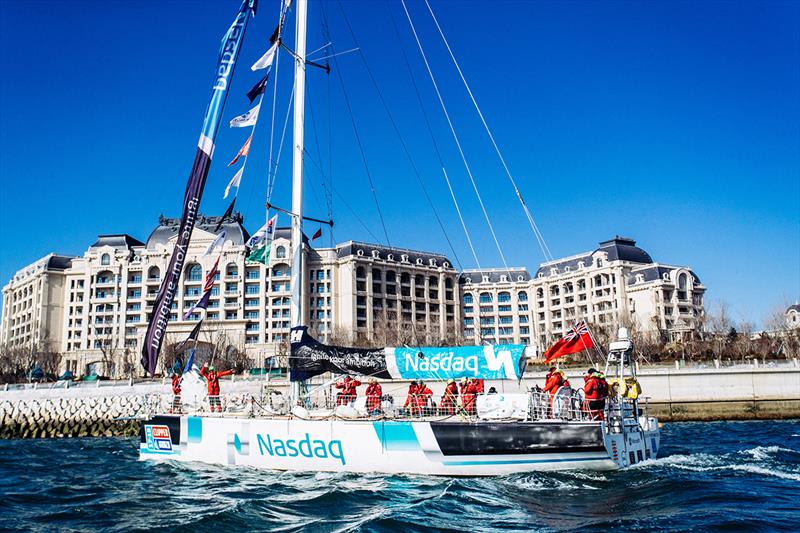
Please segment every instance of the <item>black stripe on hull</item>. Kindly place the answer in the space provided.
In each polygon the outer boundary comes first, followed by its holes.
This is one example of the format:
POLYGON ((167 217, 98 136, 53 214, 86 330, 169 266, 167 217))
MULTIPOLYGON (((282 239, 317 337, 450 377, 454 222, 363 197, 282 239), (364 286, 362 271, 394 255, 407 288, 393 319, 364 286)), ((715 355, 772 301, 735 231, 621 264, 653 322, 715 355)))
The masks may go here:
POLYGON ((430 425, 443 456, 540 454, 559 453, 592 452, 605 451, 602 432, 599 424, 551 423, 526 423, 522 422, 508 423, 431 423, 430 425))

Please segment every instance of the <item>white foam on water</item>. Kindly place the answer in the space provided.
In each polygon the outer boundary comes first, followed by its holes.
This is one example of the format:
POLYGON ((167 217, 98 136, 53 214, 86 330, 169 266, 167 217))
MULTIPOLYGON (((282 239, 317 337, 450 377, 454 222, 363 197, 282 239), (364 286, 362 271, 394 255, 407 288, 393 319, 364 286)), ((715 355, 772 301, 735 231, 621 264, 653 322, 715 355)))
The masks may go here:
POLYGON ((542 480, 534 478, 525 478, 509 481, 509 485, 512 485, 517 488, 532 491, 538 491, 567 490, 580 488, 580 485, 575 484, 555 479, 542 480))
POLYGON ((754 448, 740 451, 737 453, 749 455, 757 460, 763 460, 768 459, 770 455, 780 452, 789 452, 800 453, 795 450, 778 446, 759 446, 754 448))
POLYGON ((677 454, 659 458, 646 460, 631 466, 631 468, 644 468, 656 466, 689 467, 706 467, 718 464, 720 458, 712 455, 699 453, 687 455, 677 454))
POLYGON ((583 480, 598 481, 607 481, 607 478, 601 474, 591 473, 579 471, 567 471, 563 473, 568 476, 583 480))
POLYGON ((786 472, 779 470, 766 468, 747 464, 742 465, 730 465, 728 468, 732 470, 742 471, 752 473, 792 480, 800 481, 800 474, 786 472))
MULTIPOLYGON (((723 471, 737 471, 792 480, 800 481, 800 474, 751 464, 720 464, 724 457, 716 457, 705 454, 697 454, 695 455, 675 455, 653 460, 648 460, 633 466, 632 468, 640 468, 650 466, 666 466, 682 470, 698 472, 723 471)), ((761 454, 772 453, 786 449, 775 446, 756 451, 756 455, 761 454)), ((740 453, 750 452, 749 449, 740 453)))

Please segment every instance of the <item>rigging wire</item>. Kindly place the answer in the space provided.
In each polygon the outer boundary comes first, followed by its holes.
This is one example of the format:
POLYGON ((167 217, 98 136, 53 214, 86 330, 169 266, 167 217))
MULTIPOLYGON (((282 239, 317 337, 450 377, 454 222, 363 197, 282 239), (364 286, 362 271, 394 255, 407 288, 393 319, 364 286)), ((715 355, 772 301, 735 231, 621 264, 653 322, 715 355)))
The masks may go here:
POLYGON ((484 216, 504 266, 510 277, 510 270, 497 237, 468 162, 455 129, 433 73, 406 5, 405 0, 401 0, 402 5, 429 75, 453 137, 457 148, 469 177, 484 216))
POLYGON ((412 156, 393 115, 362 50, 348 18, 340 0, 338 4, 347 27, 371 81, 378 95, 380 101, 385 111, 402 147, 407 159, 440 228, 460 270, 462 269, 462 265, 449 237, 443 223, 426 187, 412 156))
MULTIPOLYGON (((331 57, 334 61, 334 70, 340 83, 346 105, 360 153, 376 207, 387 245, 391 246, 385 222, 378 199, 377 193, 371 173, 368 165, 364 148, 360 137, 350 101, 341 73, 336 56, 331 57)), ((323 18, 327 21, 327 12, 324 1, 322 7, 323 18)), ((335 52, 335 46, 331 45, 331 49, 335 52)))
MULTIPOLYGON (((328 190, 333 191, 332 137, 332 116, 331 77, 326 75, 327 95, 327 106, 328 144, 327 148, 328 152, 328 171, 327 175, 328 185, 328 190)), ((326 17, 320 17, 321 32, 326 42, 332 43, 329 29, 326 17)), ((332 249, 334 246, 335 240, 333 227, 329 228, 329 244, 332 249)), ((331 194, 328 216, 330 220, 334 219, 333 215, 334 209, 333 198, 331 194)), ((321 162, 322 155, 320 152, 319 156, 321 162)), ((328 75, 330 71, 328 68, 328 75)))
MULTIPOLYGON (((323 188, 324 194, 325 205, 327 212, 328 220, 333 220, 332 213, 332 195, 326 184, 326 176, 321 164, 317 165, 317 167, 320 171, 322 178, 321 184, 323 188)), ((308 97, 308 101, 313 132, 318 156, 322 157, 316 121, 312 101, 311 93, 307 89, 308 97)), ((303 150, 308 153, 307 149, 303 150)))
MULTIPOLYGON (((448 41, 445 36, 436 16, 428 0, 424 0, 439 33, 457 70, 462 81, 480 118, 485 130, 500 160, 505 172, 513 187, 515 193, 523 209, 544 256, 546 260, 553 260, 552 255, 529 209, 524 200, 493 135, 455 56, 448 41)), ((405 8, 404 0, 403 4, 405 8)))
POLYGON ((422 111, 423 117, 445 180, 469 246, 476 265, 480 269, 480 263, 469 232, 453 189, 437 142, 414 75, 400 37, 399 29, 392 11, 388 3, 387 7, 403 59, 414 89, 416 97, 422 111))
POLYGON ((279 164, 285 139, 285 135, 288 127, 288 120, 292 110, 292 105, 295 93, 295 86, 293 85, 287 108, 287 111, 281 136, 275 161, 274 171, 268 183, 267 196, 267 202, 271 203, 272 196, 279 164))
MULTIPOLYGON (((267 175, 267 203, 271 202, 273 182, 277 173, 277 162, 273 162, 273 154, 275 125, 279 63, 281 53, 276 53, 274 71, 274 81, 272 107, 272 114, 270 131, 269 152, 267 175)), ((278 40, 282 37, 283 29, 286 15, 288 8, 288 4, 282 2, 280 7, 279 30, 278 40)), ((292 97, 294 90, 294 84, 293 82, 292 97)), ((288 107, 291 108, 291 99, 288 107)))

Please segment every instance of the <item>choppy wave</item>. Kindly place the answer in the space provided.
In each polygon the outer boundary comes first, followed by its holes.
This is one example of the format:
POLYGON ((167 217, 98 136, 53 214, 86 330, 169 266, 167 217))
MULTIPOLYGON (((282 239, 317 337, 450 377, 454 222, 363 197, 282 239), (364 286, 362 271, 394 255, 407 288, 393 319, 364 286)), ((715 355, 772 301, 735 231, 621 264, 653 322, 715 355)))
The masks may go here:
POLYGON ((800 515, 795 501, 800 481, 800 443, 791 436, 800 434, 800 421, 780 422, 690 423, 664 425, 661 456, 620 472, 583 472, 526 473, 496 478, 458 478, 317 473, 284 473, 194 464, 138 461, 136 439, 86 439, 35 441, 0 441, 0 506, 4 517, 0 527, 15 530, 192 531, 212 529, 225 533, 256 530, 287 531, 577 531, 589 529, 618 530, 759 530, 795 531, 800 515))

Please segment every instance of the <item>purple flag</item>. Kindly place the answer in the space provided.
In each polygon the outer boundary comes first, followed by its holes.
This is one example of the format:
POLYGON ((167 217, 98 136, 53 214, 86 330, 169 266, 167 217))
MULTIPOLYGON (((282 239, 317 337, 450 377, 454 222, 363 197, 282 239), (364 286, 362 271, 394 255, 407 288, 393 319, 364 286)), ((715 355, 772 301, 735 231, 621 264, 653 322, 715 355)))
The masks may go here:
POLYGON ((161 286, 157 295, 143 345, 141 363, 150 376, 154 375, 162 343, 164 339, 171 312, 171 306, 179 288, 179 282, 210 166, 220 120, 247 24, 256 0, 244 0, 234 20, 222 40, 215 72, 212 96, 206 112, 196 155, 188 181, 185 193, 181 220, 174 249, 161 286))

